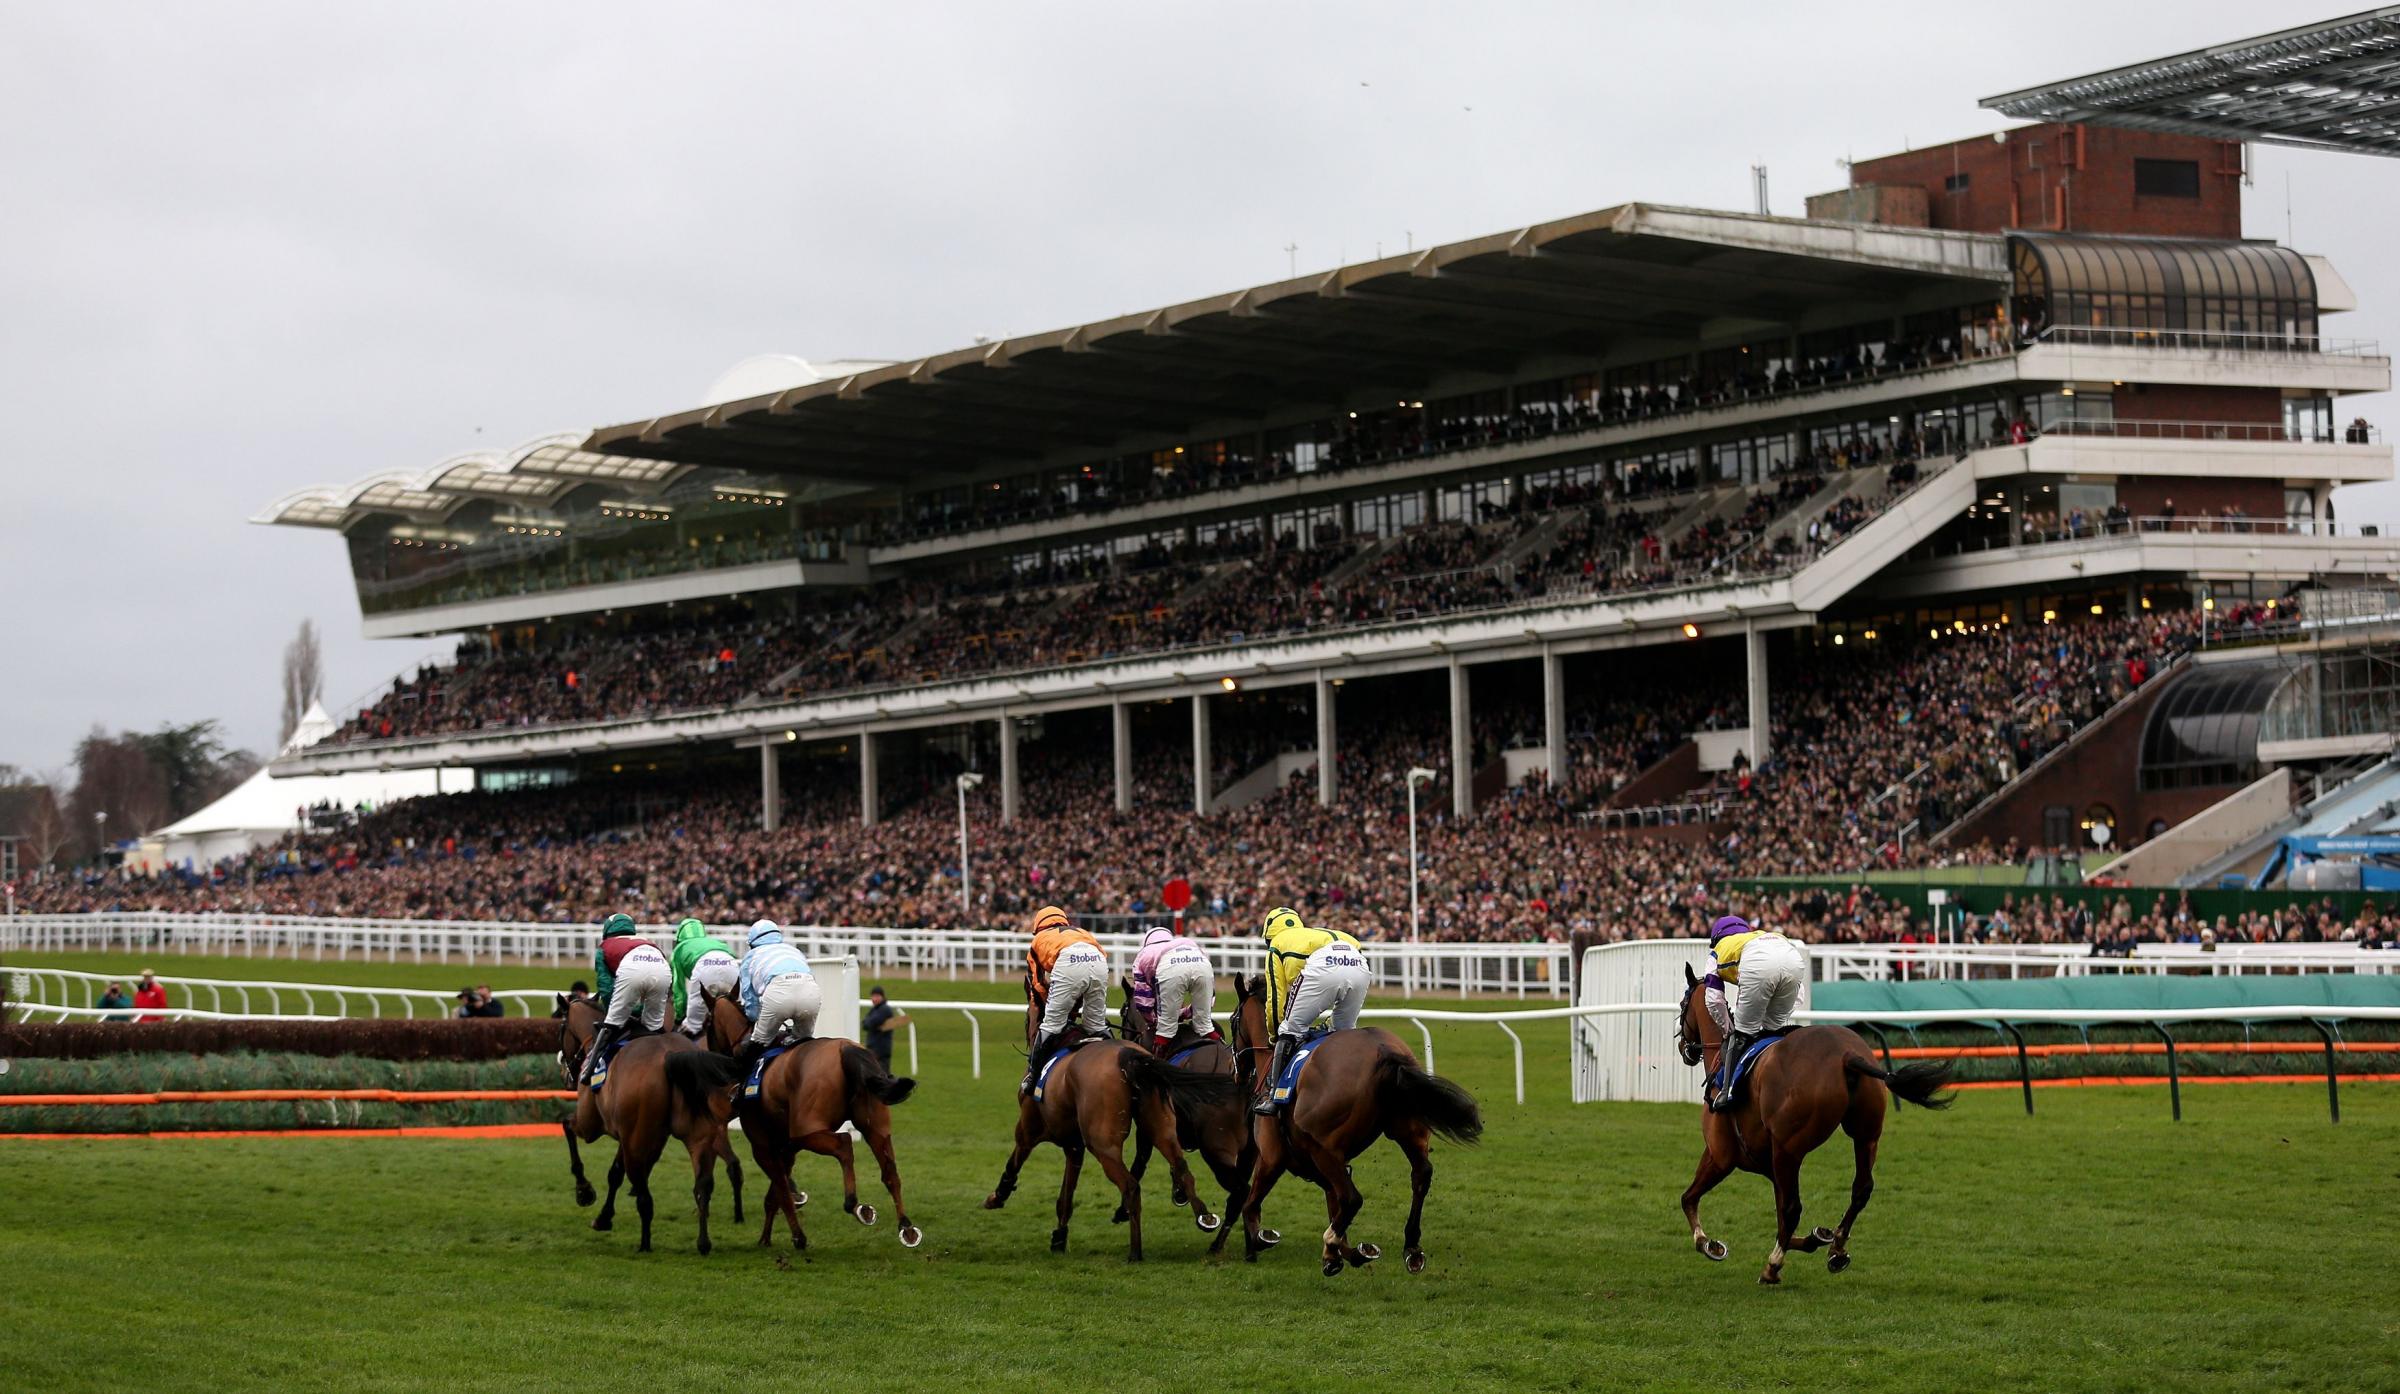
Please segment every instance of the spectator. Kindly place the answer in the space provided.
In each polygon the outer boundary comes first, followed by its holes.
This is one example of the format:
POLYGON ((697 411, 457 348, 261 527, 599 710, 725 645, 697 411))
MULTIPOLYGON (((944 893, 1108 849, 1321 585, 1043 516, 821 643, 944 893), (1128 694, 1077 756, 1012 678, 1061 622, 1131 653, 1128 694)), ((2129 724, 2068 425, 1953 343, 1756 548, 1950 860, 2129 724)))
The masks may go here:
POLYGON ((909 1024, 909 1018, 891 1005, 882 986, 871 987, 869 994, 870 1008, 861 1022, 870 1049, 887 1072, 891 1070, 894 1044, 893 1037, 895 1030, 909 1024))
POLYGON ((142 971, 132 1004, 143 1012, 137 1019, 142 1022, 150 1022, 163 1019, 163 1013, 169 1006, 168 994, 150 969, 142 971))
POLYGON ((497 1000, 489 984, 481 984, 472 989, 473 996, 468 1015, 478 1018, 501 1018, 505 1016, 505 1005, 497 1000))
MULTIPOLYGON (((132 997, 128 995, 121 981, 111 981, 96 1005, 103 1010, 128 1008, 134 1005, 132 997)), ((130 1014, 118 1012, 102 1018, 112 1022, 124 1022, 134 1020, 130 1014)))

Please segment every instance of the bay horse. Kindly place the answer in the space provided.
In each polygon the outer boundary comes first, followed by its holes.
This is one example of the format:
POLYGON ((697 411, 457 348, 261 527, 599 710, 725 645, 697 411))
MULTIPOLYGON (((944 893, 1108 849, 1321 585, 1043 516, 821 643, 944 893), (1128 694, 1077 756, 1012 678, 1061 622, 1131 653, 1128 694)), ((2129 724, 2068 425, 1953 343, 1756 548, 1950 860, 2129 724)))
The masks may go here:
MULTIPOLYGON (((1421 1273, 1427 1265, 1421 1242, 1423 1205, 1434 1175, 1429 1146, 1434 1135, 1469 1146, 1481 1138, 1483 1123, 1477 1101, 1459 1084, 1423 1070, 1405 1043, 1381 1028, 1361 1027, 1324 1035, 1306 1060, 1289 1104, 1276 1117, 1251 1116, 1254 1162, 1242 1214, 1248 1261, 1274 1242, 1259 1220, 1264 1199, 1285 1170, 1318 1184, 1325 1192, 1329 1222, 1323 1238, 1322 1269, 1327 1277, 1381 1258, 1377 1245, 1351 1245, 1346 1234, 1364 1201, 1351 1176, 1350 1162, 1380 1137, 1387 1137, 1406 1155, 1411 1169, 1412 1203, 1404 1231, 1405 1265, 1410 1273, 1421 1273)), ((1259 1062, 1273 1051, 1265 1010, 1267 987, 1262 977, 1236 979, 1235 1043, 1241 1077, 1253 1099, 1274 1086, 1259 1062)))
MULTIPOLYGON (((775 1220, 780 1210, 795 1250, 808 1247, 797 1209, 808 1198, 793 1186, 792 1168, 801 1149, 836 1159, 843 1175, 843 1211, 867 1227, 878 1222, 876 1207, 859 1203, 851 1138, 841 1130, 845 1122, 854 1126, 876 1158, 883 1183, 894 1202, 900 1243, 911 1249, 922 1243, 922 1232, 908 1219, 892 1143, 890 1108, 910 1098, 916 1081, 892 1076, 869 1049, 839 1037, 821 1037, 799 1043, 772 1060, 762 1073, 760 1097, 748 1100, 737 1087, 736 1105, 756 1163, 770 1180, 760 1246, 771 1245, 775 1220)), ((735 999, 695 987, 708 1001, 706 1028, 709 1049, 731 1053, 749 1033, 752 1025, 735 999)))
MULTIPOLYGON (((1737 1168, 1770 1177, 1774 1189, 1778 1233, 1758 1282, 1778 1284, 1788 1251, 1811 1253, 1829 1246, 1828 1271, 1837 1274, 1849 1268, 1848 1236, 1874 1189, 1874 1172, 1888 1095, 1933 1110, 1948 1108, 1954 1096, 1944 1091, 1952 1067, 1946 1062, 1920 1060, 1890 1071, 1877 1063, 1865 1040, 1845 1026, 1815 1025, 1794 1029, 1756 1060, 1742 1086, 1744 1096, 1726 1113, 1702 1113, 1704 1150, 1694 1179, 1681 1200, 1696 1250, 1714 1262, 1727 1258, 1726 1245, 1707 1236, 1699 1220, 1699 1200, 1737 1168), (1799 1180, 1804 1157, 1826 1142, 1838 1127, 1853 1141, 1855 1168, 1850 1205, 1835 1230, 1817 1226, 1808 1235, 1795 1238, 1802 1210, 1799 1180)), ((1707 1011, 1699 977, 1685 964, 1686 985, 1678 1021, 1678 1049, 1686 1065, 1703 1065, 1712 1077, 1720 1066, 1723 1035, 1707 1011)))
MULTIPOLYGON (((1195 1023, 1183 1023, 1169 1050, 1171 1056, 1188 1053, 1184 1068, 1237 1081, 1237 1090, 1219 1102, 1192 1109, 1177 1108, 1178 1140, 1187 1156, 1198 1152, 1227 1194, 1223 1214, 1229 1218, 1241 1213, 1252 1167, 1251 1134, 1244 1098, 1239 1094, 1235 1055, 1229 1044, 1203 1036, 1195 1023)), ((1119 1017, 1124 1037, 1138 1045, 1153 1040, 1152 1022, 1133 1002, 1129 983, 1119 1017)), ((1135 1158, 1131 1170, 1137 1184, 1143 1175, 1154 1147, 1149 1135, 1137 1133, 1135 1158)), ((1208 1252, 1221 1253, 1232 1227, 1203 1219, 1201 1229, 1216 1231, 1208 1252)), ((1175 1205, 1185 1205, 1189 1197, 1179 1192, 1170 1198, 1175 1205)))
MULTIPOLYGON (((1189 1197, 1196 1224, 1206 1232, 1222 1223, 1208 1211, 1191 1175, 1178 1136, 1178 1116, 1185 1111, 1201 1111, 1235 1094, 1234 1079, 1170 1066, 1144 1048, 1117 1038, 1065 1041, 1037 1099, 1030 1090, 1020 1096, 1014 1144, 995 1189, 985 1198, 984 1209, 999 1210, 1016 1187, 1019 1171, 1032 1150, 1046 1141, 1059 1147, 1066 1158, 1050 1245, 1052 1253, 1065 1253, 1075 1190, 1086 1151, 1093 1152, 1120 1196, 1116 1220, 1129 1226, 1129 1263, 1143 1260, 1139 1181, 1122 1159, 1126 1137, 1137 1134, 1167 1159, 1175 1192, 1189 1197)), ((1026 1037, 1029 1048, 1038 1030, 1039 1016, 1028 982, 1026 1037)))
MULTIPOLYGON (((741 1222, 741 1172, 725 1134, 733 1113, 732 1090, 741 1076, 733 1059, 706 1051, 674 1031, 633 1039, 618 1049, 599 1088, 581 1087, 572 1117, 562 1122, 579 1205, 590 1205, 596 1196, 584 1173, 577 1142, 592 1143, 605 1133, 618 1139, 618 1152, 610 1167, 607 1201, 591 1223, 595 1231, 611 1230, 619 1185, 629 1179, 641 1223, 640 1253, 650 1251, 654 1205, 647 1181, 670 1135, 685 1142, 693 1170, 701 1255, 712 1251, 707 1222, 717 1156, 724 1157, 735 1202, 735 1222, 741 1222)), ((560 1023, 559 1062, 571 1087, 580 1079, 584 1056, 603 1017, 596 1004, 559 995, 553 1015, 560 1023)))

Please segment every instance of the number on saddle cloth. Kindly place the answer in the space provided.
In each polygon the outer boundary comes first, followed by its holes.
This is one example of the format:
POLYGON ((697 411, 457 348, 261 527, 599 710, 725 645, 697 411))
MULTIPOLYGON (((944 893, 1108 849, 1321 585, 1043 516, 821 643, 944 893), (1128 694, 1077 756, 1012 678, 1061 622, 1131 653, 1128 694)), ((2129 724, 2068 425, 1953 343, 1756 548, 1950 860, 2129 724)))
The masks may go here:
POLYGON ((755 1062, 743 1088, 742 1096, 746 1099, 757 1099, 763 1087, 763 1076, 769 1065, 781 1055, 795 1047, 789 1043, 779 1043, 769 1047, 755 1062))

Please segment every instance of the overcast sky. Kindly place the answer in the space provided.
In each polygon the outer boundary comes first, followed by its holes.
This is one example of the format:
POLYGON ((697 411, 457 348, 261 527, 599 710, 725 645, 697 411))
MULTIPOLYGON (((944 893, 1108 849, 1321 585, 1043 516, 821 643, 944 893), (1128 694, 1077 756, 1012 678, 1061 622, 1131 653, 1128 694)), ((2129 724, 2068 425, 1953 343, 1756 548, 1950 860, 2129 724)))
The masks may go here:
MULTIPOLYGON (((1169 303, 1285 276, 1290 243, 1303 270, 1634 200, 1747 209, 1751 163, 1768 164, 1776 213, 1846 181, 1835 161, 1978 134, 2003 125, 1975 101, 2000 91, 2325 17, 2342 6, 2197 0, 2171 8, 2033 0, 2006 5, 1257 4, 651 5, 15 3, 0 9, 0 392, 11 452, 0 516, 0 762, 57 767, 85 729, 220 717, 237 743, 264 751, 276 738, 279 650, 304 616, 327 632, 328 705, 338 710, 441 645, 364 641, 338 537, 245 522, 288 490, 693 405, 722 369, 753 353, 902 358, 1169 303)), ((2288 174, 2295 245, 2334 257, 2366 307, 2328 326, 2335 335, 2387 339, 2400 273, 2380 234, 2400 220, 2400 164, 2259 148, 2247 232, 2282 239, 2288 174)), ((2400 522, 2400 485, 2345 493, 2345 520, 2400 522)))

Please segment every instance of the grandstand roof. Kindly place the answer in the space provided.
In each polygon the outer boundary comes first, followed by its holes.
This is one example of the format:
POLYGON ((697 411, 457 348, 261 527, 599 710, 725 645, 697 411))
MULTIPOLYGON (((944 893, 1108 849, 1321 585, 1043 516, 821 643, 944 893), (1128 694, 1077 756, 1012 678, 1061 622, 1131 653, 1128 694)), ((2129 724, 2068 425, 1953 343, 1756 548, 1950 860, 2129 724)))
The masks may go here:
POLYGON ((477 500, 539 508, 550 506, 572 490, 592 483, 643 489, 662 488, 690 470, 690 465, 618 454, 601 454, 582 449, 580 433, 543 437, 506 452, 480 452, 451 457, 420 473, 397 471, 373 475, 349 485, 313 485, 278 498, 250 520, 257 523, 341 529, 369 514, 385 514, 425 523, 445 521, 462 506, 477 500))
POLYGON ((1063 329, 1001 340, 593 432, 586 450, 863 485, 930 485, 1016 469, 1069 451, 1102 452, 1303 418, 1391 396, 1422 396, 1441 376, 1505 373, 1528 359, 1625 357, 1909 308, 1912 296, 1942 282, 2002 280, 2007 272, 2001 238, 1979 234, 1847 224, 1632 204, 1063 329))
POLYGON ((1988 98, 1981 105, 2021 119, 2100 124, 2392 156, 2400 149, 2400 6, 2384 8, 1988 98))

